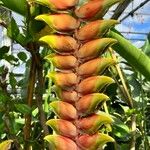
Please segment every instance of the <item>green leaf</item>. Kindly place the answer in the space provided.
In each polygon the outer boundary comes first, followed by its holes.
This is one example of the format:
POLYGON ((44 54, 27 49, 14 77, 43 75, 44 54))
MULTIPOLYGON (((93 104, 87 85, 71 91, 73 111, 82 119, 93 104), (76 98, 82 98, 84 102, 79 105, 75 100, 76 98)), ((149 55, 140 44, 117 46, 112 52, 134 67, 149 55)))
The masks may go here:
POLYGON ((146 80, 150 80, 150 58, 146 55, 139 49, 132 45, 132 43, 131 43, 123 37, 116 33, 112 31, 111 31, 107 34, 110 38, 111 37, 119 41, 118 42, 118 43, 113 46, 113 49, 125 59, 138 71, 142 74, 148 79, 146 80))
POLYGON ((0 90, 0 104, 3 103, 4 104, 9 98, 6 94, 5 92, 4 94, 4 92, 0 90))
POLYGON ((9 48, 11 47, 8 46, 4 46, 0 48, 0 59, 2 59, 5 54, 9 52, 9 48))
POLYGON ((20 112, 24 114, 30 114, 32 110, 28 105, 24 104, 15 104, 16 109, 20 112))
POLYGON ((2 5, 6 8, 10 9, 11 10, 24 16, 27 14, 27 4, 26 0, 0 0, 2 1, 2 5))
POLYGON ((15 18, 12 18, 10 24, 9 24, 7 29, 7 33, 10 38, 14 39, 18 36, 19 32, 19 28, 15 20, 13 19, 15 18))
POLYGON ((3 73, 4 69, 4 66, 0 66, 0 74, 3 73))
POLYGON ((11 55, 6 55, 5 58, 5 60, 9 62, 10 63, 19 61, 18 60, 15 56, 11 55))
POLYGON ((27 57, 26 53, 24 52, 19 52, 17 55, 20 60, 24 62, 26 61, 27 57))
POLYGON ((145 54, 147 54, 150 58, 150 34, 149 32, 147 39, 145 43, 141 48, 145 54))
POLYGON ((114 119, 113 126, 113 131, 114 135, 121 139, 122 141, 126 141, 129 140, 130 135, 130 131, 127 125, 126 125, 119 119, 115 117, 112 118, 114 119))
MULTIPOLYGON (((0 134, 3 134, 4 128, 5 128, 4 121, 2 117, 3 117, 3 113, 0 112, 0 134)), ((1 108, 0 110, 1 112, 1 108)), ((0 107, 1 107, 1 106, 0 105, 0 107)))
POLYGON ((9 78, 10 85, 11 85, 13 89, 14 89, 17 84, 17 80, 15 79, 15 75, 12 73, 10 73, 9 78))
POLYGON ((15 119, 15 121, 16 123, 24 125, 25 121, 25 119, 21 118, 17 118, 19 119, 15 119))
POLYGON ((20 33, 19 28, 15 20, 13 19, 15 18, 12 18, 10 23, 7 28, 7 34, 10 38, 14 40, 18 43, 22 45, 25 45, 27 40, 26 39, 23 34, 20 33))
POLYGON ((0 5, 2 5, 4 3, 0 0, 0 5))

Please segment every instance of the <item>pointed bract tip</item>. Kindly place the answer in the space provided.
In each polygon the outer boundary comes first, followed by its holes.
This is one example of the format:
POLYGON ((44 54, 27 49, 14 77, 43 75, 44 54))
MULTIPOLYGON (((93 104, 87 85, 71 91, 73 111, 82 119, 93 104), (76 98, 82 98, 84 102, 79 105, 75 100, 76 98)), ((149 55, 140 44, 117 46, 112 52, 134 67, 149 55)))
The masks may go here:
POLYGON ((100 141, 105 143, 110 142, 115 142, 115 140, 110 136, 106 134, 100 133, 99 134, 99 139, 100 141))
POLYGON ((100 111, 99 110, 98 115, 102 118, 109 124, 113 123, 114 121, 112 117, 110 117, 112 116, 104 112, 100 111))
POLYGON ((48 41, 49 35, 45 35, 47 36, 44 36, 40 38, 39 37, 39 42, 46 43, 48 44, 49 42, 48 41))
POLYGON ((46 125, 51 126, 51 124, 55 123, 57 121, 55 119, 51 119, 47 121, 46 120, 46 125))
POLYGON ((54 101, 49 104, 49 105, 51 108, 55 108, 57 106, 58 102, 59 101, 54 101))
POLYGON ((51 72, 47 74, 46 77, 49 78, 54 78, 54 77, 56 73, 57 72, 51 72))
POLYGON ((50 14, 41 14, 43 15, 39 15, 35 17, 35 20, 45 21, 45 19, 48 19, 49 15, 50 14))
POLYGON ((50 54, 44 57, 44 60, 51 60, 53 56, 54 58, 55 54, 53 53, 50 54))

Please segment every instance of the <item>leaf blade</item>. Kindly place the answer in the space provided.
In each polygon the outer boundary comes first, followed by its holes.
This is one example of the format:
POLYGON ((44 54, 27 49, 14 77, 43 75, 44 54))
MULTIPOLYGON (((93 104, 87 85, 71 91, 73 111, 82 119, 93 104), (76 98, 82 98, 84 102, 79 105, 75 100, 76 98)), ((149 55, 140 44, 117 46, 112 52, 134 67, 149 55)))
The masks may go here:
POLYGON ((118 40, 118 43, 113 46, 113 49, 125 59, 136 69, 142 74, 150 81, 150 58, 137 48, 134 46, 127 40, 123 37, 113 31, 110 31, 107 35, 110 37, 114 38, 118 40))

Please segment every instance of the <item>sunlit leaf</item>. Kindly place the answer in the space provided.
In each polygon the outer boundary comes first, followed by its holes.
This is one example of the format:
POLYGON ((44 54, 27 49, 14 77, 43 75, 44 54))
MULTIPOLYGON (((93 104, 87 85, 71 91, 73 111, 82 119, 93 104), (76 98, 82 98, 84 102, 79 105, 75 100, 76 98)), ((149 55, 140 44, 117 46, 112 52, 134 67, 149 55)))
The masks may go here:
POLYGON ((27 57, 26 53, 24 52, 19 52, 17 55, 20 60, 24 62, 26 61, 27 57))
POLYGON ((24 114, 30 114, 31 113, 31 109, 28 105, 24 104, 15 104, 16 109, 20 112, 24 114))
POLYGON ((113 31, 110 31, 108 34, 109 38, 110 37, 114 38, 119 42, 113 46, 113 49, 118 53, 125 59, 135 68, 149 80, 150 80, 150 58, 139 49, 134 46, 127 40, 123 37, 113 31))

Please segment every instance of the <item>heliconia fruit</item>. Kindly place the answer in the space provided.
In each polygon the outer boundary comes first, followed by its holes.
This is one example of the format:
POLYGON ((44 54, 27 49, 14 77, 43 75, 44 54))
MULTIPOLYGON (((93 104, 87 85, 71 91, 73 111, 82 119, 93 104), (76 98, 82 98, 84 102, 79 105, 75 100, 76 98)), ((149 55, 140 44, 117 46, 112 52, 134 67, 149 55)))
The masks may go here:
POLYGON ((92 20, 98 17, 99 18, 103 18, 101 17, 105 14, 109 7, 110 7, 116 3, 120 1, 121 0, 93 0, 89 1, 75 10, 75 15, 76 13, 77 17, 84 19, 91 19, 92 17, 92 20))
POLYGON ((96 133, 98 134, 90 135, 86 134, 82 135, 78 138, 78 145, 80 145, 81 149, 84 150, 98 150, 98 148, 102 148, 102 145, 103 147, 105 143, 110 142, 114 142, 114 139, 111 137, 105 134, 100 133, 96 133))
POLYGON ((107 95, 106 95, 102 93, 91 93, 93 94, 89 94, 82 97, 76 102, 76 108, 78 112, 78 114, 81 114, 82 116, 85 115, 90 114, 96 111, 94 110, 97 110, 97 107, 104 102, 110 99, 109 98, 107 95))
POLYGON ((87 60, 97 57, 103 53, 107 48, 117 42, 115 39, 109 38, 103 38, 101 39, 92 40, 92 41, 86 43, 78 50, 77 55, 80 59, 84 59, 87 60))
POLYGON ((86 41, 94 39, 99 38, 105 35, 110 28, 119 23, 117 22, 119 21, 113 20, 98 20, 91 22, 78 29, 76 33, 75 34, 76 38, 82 41, 86 41))
POLYGON ((109 85, 114 83, 114 80, 110 77, 108 77, 105 71, 108 67, 116 64, 116 61, 106 55, 103 55, 111 46, 117 42, 117 40, 111 38, 107 38, 107 34, 109 30, 119 23, 117 20, 109 19, 111 20, 103 20, 103 16, 111 6, 121 0, 34 0, 34 2, 48 7, 50 11, 48 14, 41 14, 35 17, 36 20, 43 21, 49 28, 42 29, 37 38, 40 44, 46 44, 52 52, 44 58, 49 62, 53 64, 55 68, 53 72, 49 72, 47 76, 52 82, 52 97, 56 97, 57 101, 53 101, 49 104, 52 112, 56 115, 56 118, 48 120, 46 124, 51 127, 54 131, 53 135, 49 135, 45 137, 45 140, 49 142, 52 150, 103 150, 106 143, 109 142, 114 142, 114 139, 108 135, 108 132, 103 126, 107 127, 108 124, 112 124, 113 120, 111 115, 101 111, 105 110, 103 104, 107 102, 110 98, 105 94, 105 88, 109 85), (105 132, 107 134, 99 133, 101 132, 105 132), (45 33, 47 29, 50 31, 45 33))
POLYGON ((72 120, 77 118, 77 109, 76 111, 75 107, 68 103, 60 101, 53 101, 55 102, 51 102, 50 105, 55 113, 56 113, 59 118, 62 119, 68 120, 72 120))
POLYGON ((38 16, 34 19, 44 21, 46 23, 52 28, 55 30, 62 31, 71 31, 78 28, 80 24, 80 22, 71 16, 67 14, 58 14, 54 15, 48 14, 43 14, 38 16))
POLYGON ((69 138, 59 135, 49 135, 44 138, 44 139, 48 141, 49 142, 52 149, 53 150, 78 150, 77 147, 76 143, 72 140, 69 138))
POLYGON ((101 126, 105 124, 109 124, 113 122, 113 120, 110 115, 107 115, 109 114, 102 112, 97 113, 99 114, 94 114, 90 116, 83 118, 80 119, 76 122, 77 126, 81 131, 82 132, 89 134, 93 134, 97 132, 101 126))
POLYGON ((105 76, 91 76, 93 77, 89 77, 80 82, 79 86, 78 87, 78 92, 83 95, 91 93, 93 93, 101 91, 101 89, 102 89, 111 84, 115 82, 114 81, 112 78, 105 76))
POLYGON ((107 68, 112 65, 113 65, 117 63, 113 60, 115 59, 110 58, 106 58, 102 57, 103 58, 99 58, 93 59, 80 65, 78 71, 78 73, 80 76, 87 77, 94 75, 102 74, 106 69, 107 68))
POLYGON ((67 137, 71 138, 75 138, 77 135, 77 129, 75 125, 69 121, 61 119, 51 119, 47 121, 46 124, 50 126, 57 134, 67 137))
POLYGON ((74 69, 77 64, 77 60, 76 57, 75 57, 72 55, 68 55, 64 56, 56 54, 51 54, 49 55, 48 55, 44 58, 46 59, 51 62, 52 62, 55 67, 59 69, 74 69))
POLYGON ((40 38, 39 41, 47 44, 53 49, 59 53, 63 53, 74 52, 78 47, 78 45, 75 39, 69 36, 65 36, 51 35, 47 35, 45 36, 40 38))
POLYGON ((78 1, 79 0, 62 0, 64 1, 60 0, 34 0, 35 2, 46 6, 53 10, 57 10, 55 9, 62 10, 67 9, 71 7, 75 6, 78 1))
POLYGON ((72 87, 75 88, 72 86, 75 86, 77 82, 77 76, 73 73, 66 73, 56 72, 52 72, 48 74, 47 77, 51 78, 55 84, 63 89, 67 89, 72 87))

